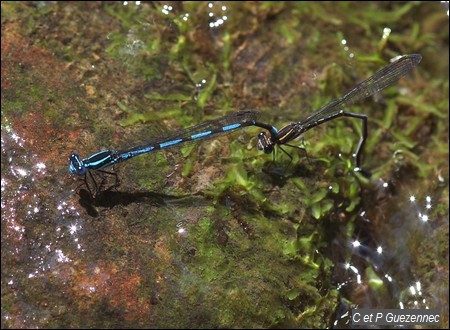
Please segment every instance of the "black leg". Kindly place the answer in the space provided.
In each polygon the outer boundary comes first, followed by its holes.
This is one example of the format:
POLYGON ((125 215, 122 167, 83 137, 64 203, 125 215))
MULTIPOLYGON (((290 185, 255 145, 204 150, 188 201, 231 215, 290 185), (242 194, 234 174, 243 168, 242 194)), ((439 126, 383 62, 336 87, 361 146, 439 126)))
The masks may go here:
MULTIPOLYGON (((294 148, 300 151, 304 152, 308 160, 309 160, 308 154, 306 148, 302 147, 289 144, 285 143, 287 144, 283 144, 286 146, 290 146, 288 147, 294 148)), ((302 143, 303 145, 303 141, 302 139, 302 143)))
POLYGON ((347 117, 356 118, 362 120, 362 132, 356 151, 354 155, 357 168, 360 169, 360 158, 367 136, 367 116, 363 114, 342 111, 342 112, 337 113, 325 118, 315 122, 307 127, 304 131, 305 132, 312 128, 334 119, 342 116, 347 117))
POLYGON ((360 170, 360 164, 361 164, 360 160, 361 152, 365 143, 367 136, 367 117, 366 115, 348 112, 344 112, 340 115, 355 118, 362 120, 362 133, 355 153, 354 156, 356 160, 356 165, 360 170))
POLYGON ((288 152, 283 149, 281 145, 278 145, 280 150, 286 154, 290 159, 290 161, 286 168, 285 169, 285 170, 290 167, 291 164, 293 160, 293 158, 288 152))
MULTIPOLYGON (((282 145, 284 146, 287 146, 301 151, 304 152, 309 162, 309 160, 308 154, 305 148, 303 147, 297 146, 286 143, 282 145)), ((290 161, 289 166, 293 160, 293 156, 281 147, 283 146, 279 144, 278 146, 281 150, 282 151, 290 158, 290 161)), ((303 139, 302 142, 303 144, 303 139)))
POLYGON ((116 174, 118 173, 102 170, 98 170, 98 172, 108 175, 114 176, 115 180, 115 181, 114 185, 110 188, 108 188, 108 190, 113 188, 117 188, 120 184, 120 180, 118 175, 116 174))
POLYGON ((117 173, 101 170, 97 170, 93 171, 91 170, 86 173, 84 177, 84 183, 92 199, 94 199, 104 190, 108 191, 112 189, 116 188, 120 185, 120 181, 117 173), (115 180, 115 184, 105 189, 103 189, 107 180, 106 179, 106 175, 110 176, 114 176, 115 180), (89 176, 90 180, 87 180, 89 176), (91 185, 89 181, 92 181, 91 185), (93 188, 90 187, 93 186, 93 188))
POLYGON ((91 195, 92 199, 94 199, 97 194, 99 190, 99 188, 96 181, 94 176, 91 172, 91 171, 86 172, 88 173, 94 185, 94 191, 91 190, 90 186, 88 181, 86 179, 86 185, 88 190, 91 195))

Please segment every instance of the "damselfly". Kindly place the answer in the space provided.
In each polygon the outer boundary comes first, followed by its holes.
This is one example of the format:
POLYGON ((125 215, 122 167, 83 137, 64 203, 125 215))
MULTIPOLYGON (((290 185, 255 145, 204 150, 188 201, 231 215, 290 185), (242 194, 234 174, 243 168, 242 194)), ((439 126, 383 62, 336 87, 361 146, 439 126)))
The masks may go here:
POLYGON ((69 171, 71 174, 82 175, 86 174, 89 170, 102 170, 139 155, 172 147, 181 145, 186 142, 193 141, 197 141, 217 136, 222 134, 231 132, 237 129, 250 126, 256 126, 267 129, 271 132, 277 132, 275 127, 257 121, 258 113, 252 110, 244 110, 188 128, 179 130, 168 136, 156 137, 148 140, 146 143, 131 147, 127 149, 118 151, 112 150, 105 150, 97 152, 86 158, 81 159, 76 152, 72 152, 69 158, 69 171))
POLYGON ((360 170, 360 155, 367 137, 367 116, 363 114, 348 112, 348 108, 352 105, 379 92, 392 84, 411 71, 421 60, 422 56, 419 54, 411 54, 403 56, 381 69, 369 78, 356 86, 341 97, 333 100, 327 104, 300 121, 291 123, 278 130, 280 131, 268 129, 270 133, 264 132, 259 133, 258 138, 258 149, 262 150, 266 153, 273 153, 275 144, 292 159, 292 156, 281 148, 282 145, 296 147, 288 144, 288 143, 307 131, 324 123, 339 117, 350 117, 362 120, 362 133, 354 156, 356 160, 356 170, 360 170))

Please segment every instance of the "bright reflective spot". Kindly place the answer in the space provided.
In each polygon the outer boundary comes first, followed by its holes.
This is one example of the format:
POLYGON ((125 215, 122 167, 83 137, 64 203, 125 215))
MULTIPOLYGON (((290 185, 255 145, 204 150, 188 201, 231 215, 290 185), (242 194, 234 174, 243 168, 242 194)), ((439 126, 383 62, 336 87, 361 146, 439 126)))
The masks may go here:
POLYGON ((378 247, 377 248, 377 252, 378 254, 382 254, 383 250, 384 249, 380 246, 378 247))
POLYGON ((410 291, 412 295, 416 295, 416 290, 413 285, 412 287, 411 285, 410 290, 410 291))
POLYGON ((382 186, 385 188, 389 187, 388 186, 388 183, 386 182, 384 182, 382 186))
POLYGON ((57 261, 62 263, 69 262, 72 260, 70 259, 63 254, 62 250, 58 249, 56 250, 55 251, 55 252, 57 256, 57 261))
POLYGON ((382 38, 384 39, 387 39, 389 36, 391 32, 391 29, 386 27, 385 29, 384 27, 383 34, 382 38))
POLYGON ((21 233, 25 232, 25 229, 23 227, 15 225, 16 226, 12 226, 11 228, 16 231, 19 232, 23 232, 21 233))
POLYGON ((346 45, 347 42, 344 38, 342 41, 341 39, 341 44, 344 45, 346 45))
POLYGON ((413 195, 412 194, 409 198, 410 202, 415 202, 416 201, 416 197, 413 195))
MULTIPOLYGON (((218 14, 213 11, 209 11, 208 15, 212 21, 209 22, 209 27, 212 28, 216 28, 222 25, 228 18, 226 15, 222 15, 222 17, 221 18, 217 18, 218 14)), ((226 6, 223 6, 221 7, 222 13, 226 12, 227 8, 226 6)), ((210 8, 214 7, 212 3, 209 3, 208 7, 210 8)))
POLYGON ((72 234, 76 233, 77 229, 77 226, 76 225, 72 225, 69 227, 69 231, 71 235, 72 234))
POLYGON ((16 133, 13 133, 11 136, 12 139, 16 142, 17 142, 21 139, 20 138, 17 134, 16 136, 16 133))
POLYGON ((421 289, 421 285, 420 281, 417 281, 416 284, 416 288, 419 293, 420 293, 421 289))
POLYGON ((355 274, 359 274, 359 273, 358 269, 354 266, 350 266, 350 268, 355 274))
POLYGON ((25 177, 27 175, 27 171, 23 169, 20 169, 20 168, 16 170, 19 175, 23 177, 25 177))
POLYGON ((347 285, 347 280, 346 282, 338 283, 337 288, 337 290, 340 290, 343 286, 347 285))
POLYGON ((356 241, 352 242, 353 247, 355 247, 355 248, 360 246, 361 245, 359 241, 358 240, 354 240, 356 241))
POLYGON ((430 203, 431 201, 431 196, 426 196, 426 198, 425 198, 427 203, 430 203))
POLYGON ((45 164, 41 163, 37 163, 39 164, 36 164, 36 166, 39 170, 44 169, 46 168, 45 164))
POLYGON ((172 12, 173 7, 169 5, 164 5, 162 11, 161 9, 162 13, 165 13, 163 14, 168 15, 171 10, 172 12))

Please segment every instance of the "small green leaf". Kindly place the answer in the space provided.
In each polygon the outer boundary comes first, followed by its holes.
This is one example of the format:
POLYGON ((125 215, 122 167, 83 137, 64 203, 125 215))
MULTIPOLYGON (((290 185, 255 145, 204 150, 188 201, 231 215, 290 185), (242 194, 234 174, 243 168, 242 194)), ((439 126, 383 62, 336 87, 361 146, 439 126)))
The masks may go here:
POLYGON ((311 202, 314 203, 315 203, 319 202, 325 198, 328 192, 326 189, 320 189, 319 191, 315 192, 311 198, 311 202))
POLYGON ((297 239, 294 239, 284 244, 283 253, 284 255, 293 256, 291 255, 296 255, 298 250, 299 246, 297 239))
POLYGON ((200 108, 203 109, 213 92, 215 87, 216 79, 216 73, 214 73, 212 77, 208 80, 206 87, 201 91, 198 97, 198 101, 197 103, 200 108))
POLYGON ((315 219, 319 219, 321 215, 321 207, 319 203, 314 203, 311 208, 312 215, 315 219))
POLYGON ((156 92, 155 92, 151 94, 145 94, 144 97, 151 100, 173 101, 188 101, 192 100, 192 96, 179 93, 175 93, 166 95, 162 95, 156 92))
POLYGON ((291 301, 296 299, 300 294, 300 290, 296 289, 292 289, 288 292, 287 296, 290 301, 291 299, 291 301))
POLYGON ((328 212, 332 209, 334 205, 332 201, 327 199, 322 202, 321 209, 322 214, 324 214, 328 212))

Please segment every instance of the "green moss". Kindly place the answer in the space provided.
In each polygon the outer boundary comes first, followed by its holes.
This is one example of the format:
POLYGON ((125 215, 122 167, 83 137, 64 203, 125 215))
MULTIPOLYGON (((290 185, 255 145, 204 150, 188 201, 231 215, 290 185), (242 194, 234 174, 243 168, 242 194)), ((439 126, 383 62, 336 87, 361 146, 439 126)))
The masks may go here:
POLYGON ((365 275, 367 278, 368 283, 371 289, 378 292, 377 294, 381 296, 381 294, 385 294, 386 289, 385 284, 384 282, 374 270, 372 267, 368 267, 365 271, 365 275))

